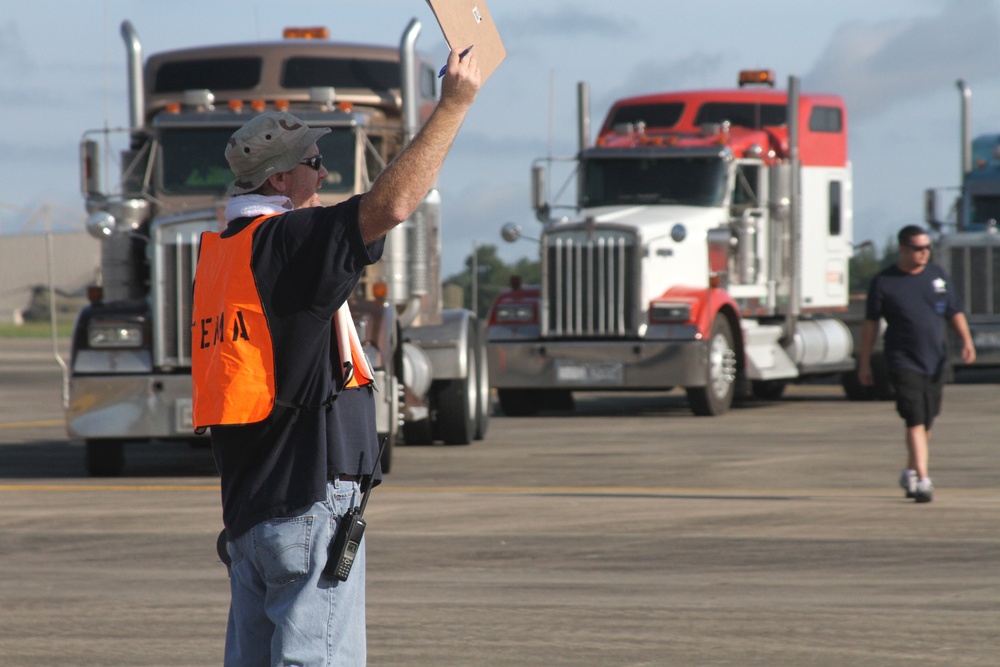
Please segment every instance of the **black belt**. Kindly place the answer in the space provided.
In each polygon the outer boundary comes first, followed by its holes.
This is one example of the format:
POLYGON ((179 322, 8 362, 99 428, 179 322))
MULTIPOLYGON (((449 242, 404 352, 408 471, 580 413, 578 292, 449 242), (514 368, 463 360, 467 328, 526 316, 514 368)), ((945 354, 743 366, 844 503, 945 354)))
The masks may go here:
POLYGON ((317 411, 322 410, 328 410, 336 399, 337 395, 333 395, 320 405, 314 405, 297 403, 275 398, 274 403, 275 405, 287 408, 307 410, 317 411))

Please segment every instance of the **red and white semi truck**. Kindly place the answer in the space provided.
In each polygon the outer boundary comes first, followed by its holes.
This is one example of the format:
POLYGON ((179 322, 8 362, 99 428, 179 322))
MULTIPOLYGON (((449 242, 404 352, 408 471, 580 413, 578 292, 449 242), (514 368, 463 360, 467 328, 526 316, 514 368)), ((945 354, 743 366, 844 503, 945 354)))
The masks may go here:
MULTIPOLYGON (((685 389, 693 413, 719 416, 727 411, 738 389, 771 398, 779 397, 787 383, 811 376, 854 370, 852 331, 844 321, 849 299, 848 264, 853 251, 852 185, 846 108, 840 96, 800 92, 798 78, 789 77, 788 90, 775 89, 771 71, 741 72, 738 88, 644 95, 615 101, 590 146, 588 90, 579 85, 580 147, 575 158, 542 158, 533 165, 533 205, 543 225, 540 242, 541 285, 515 287, 501 294, 493 306, 486 332, 490 377, 506 415, 529 415, 543 408, 572 406, 572 391, 685 389), (561 217, 545 192, 552 170, 571 165, 577 199, 561 217)), ((504 230, 504 239, 517 240, 521 227, 510 223, 504 230)))

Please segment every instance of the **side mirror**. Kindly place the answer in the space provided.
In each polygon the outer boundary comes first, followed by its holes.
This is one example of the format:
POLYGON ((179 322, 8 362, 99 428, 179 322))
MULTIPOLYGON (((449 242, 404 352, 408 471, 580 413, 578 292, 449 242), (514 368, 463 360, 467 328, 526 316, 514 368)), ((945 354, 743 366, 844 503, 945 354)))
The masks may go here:
POLYGON ((536 217, 543 223, 549 222, 551 209, 545 198, 545 167, 539 164, 532 165, 531 190, 532 206, 536 213, 536 217))
POLYGON ((86 196, 101 195, 100 175, 101 169, 100 155, 101 153, 98 141, 88 139, 81 142, 80 147, 80 163, 81 191, 86 196))

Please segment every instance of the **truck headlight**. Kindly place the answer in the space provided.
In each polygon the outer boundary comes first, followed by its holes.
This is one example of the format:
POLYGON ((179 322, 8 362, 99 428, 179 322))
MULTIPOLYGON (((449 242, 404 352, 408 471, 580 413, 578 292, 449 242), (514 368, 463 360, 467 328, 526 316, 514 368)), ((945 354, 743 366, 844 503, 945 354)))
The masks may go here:
POLYGON ((143 346, 142 324, 138 323, 120 322, 91 322, 88 328, 87 340, 90 347, 95 348, 138 348, 143 346))
POLYGON ((691 309, 689 304, 665 303, 655 303, 650 306, 649 318, 650 323, 682 323, 690 321, 691 317, 691 309))
POLYGON ((505 304, 496 306, 494 320, 498 323, 518 323, 522 324, 535 322, 537 319, 534 304, 505 304))

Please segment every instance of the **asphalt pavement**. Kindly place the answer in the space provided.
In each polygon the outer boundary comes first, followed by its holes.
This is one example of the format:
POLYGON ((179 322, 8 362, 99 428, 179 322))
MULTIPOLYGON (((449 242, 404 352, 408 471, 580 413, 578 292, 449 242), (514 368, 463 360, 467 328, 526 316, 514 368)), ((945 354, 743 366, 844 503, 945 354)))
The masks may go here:
MULTIPOLYGON (((545 413, 536 418, 493 417, 486 439, 466 447, 399 447, 392 472, 373 493, 367 508, 369 664, 383 666, 588 666, 733 665, 790 666, 1000 665, 1000 473, 997 454, 1000 390, 995 374, 981 374, 946 388, 944 412, 933 432, 931 466, 937 490, 932 504, 907 502, 896 483, 904 458, 902 426, 890 402, 850 403, 835 384, 791 386, 784 400, 747 402, 720 419, 691 417, 681 392, 579 396, 574 413, 545 413)), ((0 666, 221 665, 229 584, 213 548, 220 521, 218 480, 209 451, 172 443, 129 444, 124 476, 105 480, 85 476, 82 443, 68 441, 62 423, 62 378, 47 341, 0 341, 0 666)))

